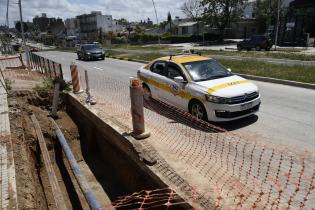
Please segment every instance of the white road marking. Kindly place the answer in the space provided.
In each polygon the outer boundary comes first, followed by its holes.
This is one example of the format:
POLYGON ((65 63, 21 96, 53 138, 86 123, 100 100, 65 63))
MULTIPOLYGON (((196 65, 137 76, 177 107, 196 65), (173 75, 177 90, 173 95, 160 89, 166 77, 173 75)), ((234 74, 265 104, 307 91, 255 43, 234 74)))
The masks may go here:
POLYGON ((278 61, 268 61, 266 62, 273 63, 282 64, 286 62, 278 61))
POLYGON ((97 67, 93 67, 93 68, 103 71, 104 69, 97 67))
POLYGON ((229 58, 232 60, 242 61, 242 59, 238 58, 229 58))

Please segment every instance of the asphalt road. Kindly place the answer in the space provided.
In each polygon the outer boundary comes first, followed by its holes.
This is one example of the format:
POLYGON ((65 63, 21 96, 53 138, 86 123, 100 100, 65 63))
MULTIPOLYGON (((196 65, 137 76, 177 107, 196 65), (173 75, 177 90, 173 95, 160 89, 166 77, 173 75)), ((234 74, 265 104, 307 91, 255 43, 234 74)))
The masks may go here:
MULTIPOLYGON (((218 124, 220 126, 234 132, 257 139, 266 143, 271 142, 274 144, 288 145, 293 148, 297 148, 310 151, 314 154, 315 150, 315 91, 313 90, 269 83, 254 81, 259 86, 262 97, 262 104, 260 112, 258 114, 248 118, 228 123, 218 124)), ((72 53, 53 51, 39 52, 38 54, 62 64, 66 77, 70 78, 70 74, 69 67, 71 62, 75 62, 89 71, 89 74, 94 74, 98 77, 101 76, 110 77, 120 81, 128 81, 130 76, 135 76, 138 69, 143 64, 132 62, 117 60, 108 58, 104 61, 78 61, 76 54, 72 53)))

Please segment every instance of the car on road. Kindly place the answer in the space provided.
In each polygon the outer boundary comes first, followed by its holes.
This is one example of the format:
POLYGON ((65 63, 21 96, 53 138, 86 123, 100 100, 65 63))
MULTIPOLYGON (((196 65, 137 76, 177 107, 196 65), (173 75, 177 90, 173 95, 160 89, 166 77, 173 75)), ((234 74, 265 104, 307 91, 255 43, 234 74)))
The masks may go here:
POLYGON ((159 58, 142 67, 138 71, 138 76, 142 82, 145 99, 153 98, 162 101, 189 112, 199 119, 213 121, 230 121, 246 117, 255 113, 258 111, 261 103, 259 90, 257 86, 248 80, 234 74, 216 61, 208 57, 193 55, 177 55, 159 58))
POLYGON ((93 60, 100 59, 104 60, 105 58, 105 50, 98 44, 82 44, 84 45, 80 45, 80 46, 77 50, 77 55, 79 60, 93 60))
POLYGON ((273 45, 270 38, 267 37, 269 36, 261 35, 255 35, 250 38, 251 39, 246 39, 242 41, 237 44, 237 49, 240 50, 244 49, 249 50, 255 48, 256 51, 260 51, 262 49, 269 51, 273 45))

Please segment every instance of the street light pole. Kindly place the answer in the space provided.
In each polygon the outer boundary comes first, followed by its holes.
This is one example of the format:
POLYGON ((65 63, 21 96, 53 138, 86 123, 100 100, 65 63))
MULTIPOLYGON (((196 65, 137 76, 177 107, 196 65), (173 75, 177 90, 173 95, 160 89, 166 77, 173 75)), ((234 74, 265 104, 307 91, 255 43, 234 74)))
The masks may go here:
POLYGON ((9 33, 9 13, 8 15, 9 11, 9 0, 7 0, 7 5, 6 18, 6 25, 9 33))
MULTIPOLYGON (((155 5, 154 0, 152 0, 153 5, 155 12, 156 19, 158 30, 159 33, 159 29, 158 22, 159 22, 158 19, 157 13, 155 5)), ((158 34, 158 44, 160 44, 160 37, 158 34)))
POLYGON ((30 70, 30 65, 29 58, 28 49, 26 45, 25 37, 24 32, 24 28, 22 14, 21 0, 18 1, 20 16, 20 22, 21 28, 22 38, 24 49, 26 55, 27 65, 27 69, 30 70))
POLYGON ((276 49, 276 48, 278 41, 279 25, 280 11, 280 0, 278 0, 277 15, 276 31, 275 38, 275 51, 276 49))

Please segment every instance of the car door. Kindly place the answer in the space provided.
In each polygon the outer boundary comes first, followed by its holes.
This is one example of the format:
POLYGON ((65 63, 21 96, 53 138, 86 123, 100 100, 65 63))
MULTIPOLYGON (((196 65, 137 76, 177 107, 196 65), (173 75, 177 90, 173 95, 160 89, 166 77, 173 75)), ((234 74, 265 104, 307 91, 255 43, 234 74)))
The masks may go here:
POLYGON ((165 101, 177 107, 184 109, 187 107, 187 100, 185 99, 186 93, 186 89, 187 83, 179 83, 175 82, 174 78, 178 76, 182 76, 186 82, 187 80, 186 75, 184 74, 182 70, 177 64, 168 61, 166 69, 166 74, 163 79, 162 82, 164 87, 167 87, 160 91, 160 97, 165 101))
POLYGON ((83 54, 84 50, 84 48, 85 47, 81 46, 78 52, 79 55, 82 59, 84 56, 84 52, 83 54))
POLYGON ((149 72, 148 70, 145 76, 149 79, 148 82, 146 82, 149 87, 151 91, 152 96, 155 98, 161 99, 161 90, 163 89, 162 82, 164 80, 166 73, 166 61, 157 61, 151 65, 150 70, 149 72))

